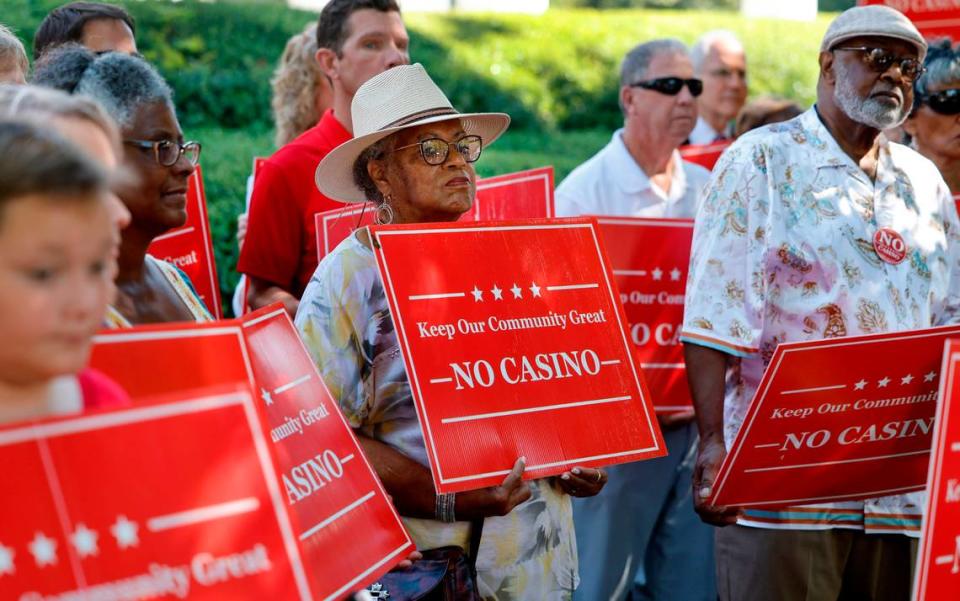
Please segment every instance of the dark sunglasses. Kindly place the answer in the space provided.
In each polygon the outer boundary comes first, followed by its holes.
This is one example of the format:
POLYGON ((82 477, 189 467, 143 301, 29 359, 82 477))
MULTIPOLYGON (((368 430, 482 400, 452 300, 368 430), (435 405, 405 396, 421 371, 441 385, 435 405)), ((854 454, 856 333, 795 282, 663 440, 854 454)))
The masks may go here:
POLYGON ((955 115, 960 114, 960 89, 955 88, 945 90, 940 92, 926 95, 919 98, 919 103, 928 105, 932 111, 942 115, 955 115))
POLYGON ((631 84, 631 87, 639 87, 645 89, 653 90, 659 93, 672 96, 679 94, 685 84, 694 98, 702 94, 703 84, 701 80, 696 78, 684 79, 677 77, 666 77, 649 80, 641 81, 631 84))
POLYGON ((872 71, 879 73, 884 73, 894 64, 898 64, 903 80, 915 81, 925 70, 921 62, 913 58, 899 56, 885 49, 872 47, 837 47, 832 51, 853 51, 861 53, 863 61, 872 71))

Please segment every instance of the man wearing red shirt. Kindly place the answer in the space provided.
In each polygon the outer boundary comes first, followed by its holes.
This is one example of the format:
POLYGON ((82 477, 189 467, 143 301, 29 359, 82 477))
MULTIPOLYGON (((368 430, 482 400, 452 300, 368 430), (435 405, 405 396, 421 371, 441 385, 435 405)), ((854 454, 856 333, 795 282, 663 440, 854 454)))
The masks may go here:
POLYGON ((331 0, 319 17, 317 62, 332 84, 333 107, 324 113, 319 123, 280 149, 259 168, 253 190, 247 234, 239 256, 238 271, 249 277, 250 285, 247 301, 253 310, 281 300, 292 317, 295 313, 302 293, 317 266, 317 251, 315 214, 344 206, 319 193, 314 182, 314 173, 321 159, 334 148, 352 137, 351 103, 356 90, 370 78, 394 66, 409 63, 408 46, 409 41, 396 0, 331 0))

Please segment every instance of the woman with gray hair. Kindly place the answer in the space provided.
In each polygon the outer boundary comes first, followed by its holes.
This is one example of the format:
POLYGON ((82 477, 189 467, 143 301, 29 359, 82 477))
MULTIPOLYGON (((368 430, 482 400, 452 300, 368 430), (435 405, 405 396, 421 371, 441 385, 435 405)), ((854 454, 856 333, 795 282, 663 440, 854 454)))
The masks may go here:
POLYGON ((937 166, 954 196, 960 194, 960 47, 953 47, 948 37, 929 45, 924 64, 926 70, 914 83, 914 107, 912 113, 902 127, 911 138, 912 146, 937 166))
POLYGON ((141 58, 120 53, 97 55, 78 45, 72 44, 50 51, 37 66, 33 82, 96 100, 118 123, 124 148, 123 165, 136 176, 136 181, 119 187, 118 194, 131 214, 131 223, 123 232, 120 246, 117 301, 108 317, 110 324, 118 328, 134 324, 211 320, 210 316, 185 274, 169 263, 157 260, 147 254, 148 247, 156 237, 185 223, 187 182, 199 159, 200 145, 196 142, 185 142, 175 112, 170 88, 156 70, 141 58))

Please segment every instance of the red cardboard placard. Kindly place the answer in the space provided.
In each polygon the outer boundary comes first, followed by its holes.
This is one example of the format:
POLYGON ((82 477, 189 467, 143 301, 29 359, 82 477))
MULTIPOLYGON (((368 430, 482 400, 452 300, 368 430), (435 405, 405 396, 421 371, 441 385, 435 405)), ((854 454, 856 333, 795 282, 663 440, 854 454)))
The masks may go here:
POLYGON ((607 218, 597 217, 601 229, 629 325, 630 338, 636 348, 654 408, 659 412, 674 412, 692 409, 679 333, 683 319, 683 304, 693 231, 693 219, 607 218))
POLYGON ((608 260, 600 243, 595 220, 577 219, 372 227, 376 258, 394 319, 437 490, 451 493, 498 484, 520 456, 527 457, 526 478, 539 478, 560 473, 574 465, 598 466, 665 455, 665 451, 646 388, 629 342, 626 321, 617 298, 608 260))
POLYGON ((960 334, 960 325, 921 330, 780 344, 774 353, 735 440, 717 476, 712 503, 733 506, 784 505, 869 498, 924 489, 932 435, 942 350, 945 339, 960 334))
POLYGON ((247 315, 243 320, 228 320, 212 324, 177 324, 104 333, 96 337, 91 364, 124 385, 135 401, 145 396, 186 388, 243 382, 258 391, 257 408, 262 412, 265 433, 276 456, 282 495, 298 525, 297 532, 312 589, 320 599, 337 598, 370 582, 392 568, 414 547, 352 432, 324 385, 282 305, 276 304, 247 315), (365 533, 360 539, 350 534, 361 530, 365 533), (157 364, 163 365, 164 372, 156 372, 157 364))
MULTIPOLYGON (((478 180, 476 197, 473 207, 460 218, 459 222, 553 217, 553 203, 554 180, 552 167, 542 167, 478 180)), ((315 214, 318 262, 356 229, 375 224, 375 207, 369 203, 315 214)))
POLYGON ((953 601, 960 586, 960 415, 952 403, 960 401, 960 341, 953 339, 946 341, 941 369, 939 395, 928 480, 927 508, 924 515, 913 595, 914 601, 953 601))
POLYGON ((680 154, 683 160, 697 164, 711 171, 721 155, 732 142, 730 141, 723 141, 709 144, 699 145, 690 145, 684 146, 679 149, 680 154))
POLYGON ((0 509, 6 517, 0 539, 0 598, 22 600, 172 598, 208 600, 312 599, 306 576, 266 444, 248 391, 181 397, 169 401, 110 412, 9 427, 0 431, 0 461, 5 467, 4 494, 0 496, 0 509))
POLYGON ((950 37, 955 41, 960 39, 960 7, 955 2, 902 0, 859 0, 858 5, 886 5, 898 10, 911 19, 922 35, 929 39, 933 39, 945 36, 950 37))
POLYGON ((189 179, 186 206, 187 220, 184 225, 155 238, 147 252, 157 258, 174 264, 186 273, 201 299, 215 318, 223 318, 217 271, 201 170, 199 165, 189 179))

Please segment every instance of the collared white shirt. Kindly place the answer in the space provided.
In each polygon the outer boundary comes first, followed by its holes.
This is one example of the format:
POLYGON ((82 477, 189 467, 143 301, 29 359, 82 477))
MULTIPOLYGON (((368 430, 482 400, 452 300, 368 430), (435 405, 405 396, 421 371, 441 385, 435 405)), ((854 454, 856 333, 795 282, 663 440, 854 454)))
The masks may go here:
POLYGON ((651 180, 628 151, 620 129, 615 132, 610 142, 595 155, 572 171, 555 190, 556 216, 601 215, 662 218, 692 218, 696 213, 700 193, 709 178, 709 171, 698 165, 683 161, 678 152, 674 150, 671 160, 675 166, 669 191, 664 191, 651 180))
POLYGON ((695 126, 688 138, 688 145, 702 145, 711 144, 717 141, 718 136, 723 136, 728 139, 733 138, 731 129, 728 125, 727 131, 721 132, 716 131, 702 116, 698 116, 695 126))
MULTIPOLYGON (((790 121, 761 128, 743 136, 726 151, 716 166, 696 222, 687 290, 682 339, 741 357, 739 367, 728 373, 724 409, 724 438, 730 448, 769 360, 778 343, 923 328, 955 322, 960 316, 960 223, 948 188, 934 165, 910 148, 881 139, 875 183, 842 151, 813 109, 790 121), (908 245, 908 259, 897 265, 882 262, 872 247, 873 235, 879 227, 893 227, 908 245)), ((776 511, 748 510, 744 524, 797 529, 855 528, 873 532, 901 532, 918 535, 924 499, 923 492, 860 502, 817 505, 776 511)))

